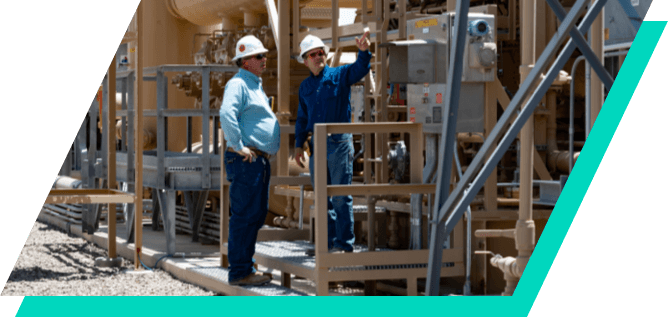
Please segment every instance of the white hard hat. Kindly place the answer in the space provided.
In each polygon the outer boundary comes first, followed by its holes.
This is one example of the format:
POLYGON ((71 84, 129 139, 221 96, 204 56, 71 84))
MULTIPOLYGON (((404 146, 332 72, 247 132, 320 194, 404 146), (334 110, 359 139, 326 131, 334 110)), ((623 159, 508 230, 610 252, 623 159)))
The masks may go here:
POLYGON ((298 62, 304 63, 303 55, 311 50, 322 47, 324 49, 326 56, 329 52, 330 48, 324 44, 322 40, 315 36, 309 34, 304 38, 300 44, 300 52, 297 58, 298 62))
POLYGON ((264 47, 261 41, 254 36, 248 35, 239 40, 236 45, 236 55, 232 60, 233 62, 241 58, 247 57, 268 52, 264 47))

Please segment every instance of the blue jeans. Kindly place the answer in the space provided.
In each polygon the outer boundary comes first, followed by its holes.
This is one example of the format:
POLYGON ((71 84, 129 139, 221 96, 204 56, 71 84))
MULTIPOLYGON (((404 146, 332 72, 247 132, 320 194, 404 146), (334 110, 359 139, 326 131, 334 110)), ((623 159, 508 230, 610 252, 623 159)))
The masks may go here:
POLYGON ((228 243, 229 281, 239 280, 256 271, 253 265, 255 261, 253 257, 259 229, 263 226, 268 211, 269 183, 271 172, 269 161, 263 157, 257 157, 253 163, 243 162, 243 157, 233 152, 226 151, 224 156, 227 180, 231 182, 230 189, 230 214, 228 243))
MULTIPOLYGON (((332 197, 328 197, 328 248, 338 247, 348 251, 352 251, 355 238, 353 230, 354 223, 352 210, 353 204, 352 196, 336 196, 332 197)), ((351 134, 334 134, 327 137, 327 185, 350 185, 352 180, 352 167, 354 152, 351 134)), ((314 162, 312 155, 309 166, 311 181, 314 185, 314 165, 321 163, 319 162, 314 162)))

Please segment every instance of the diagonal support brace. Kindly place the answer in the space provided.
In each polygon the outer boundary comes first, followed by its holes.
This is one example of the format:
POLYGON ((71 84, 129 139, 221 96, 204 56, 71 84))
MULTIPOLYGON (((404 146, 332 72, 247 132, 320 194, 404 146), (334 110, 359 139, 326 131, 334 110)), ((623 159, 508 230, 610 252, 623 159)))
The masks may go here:
POLYGON ((630 0, 618 0, 618 2, 621 6, 625 12, 630 22, 637 32, 640 28, 643 19, 639 16, 637 12, 633 7, 633 5, 628 1, 630 0))
MULTIPOLYGON (((450 67, 448 71, 448 83, 446 93, 446 100, 444 115, 444 124, 442 128, 442 136, 439 149, 439 156, 443 160, 438 164, 437 173, 437 183, 434 209, 433 211, 434 219, 438 216, 439 210, 448 197, 452 163, 453 161, 456 127, 463 67, 464 53, 470 0, 458 0, 456 4, 454 29, 455 37, 452 41, 450 67)), ((427 277, 426 294, 432 296, 437 296, 439 292, 439 286, 442 257, 441 247, 446 239, 442 223, 431 223, 429 262, 427 277)))
MULTIPOLYGON (((614 80, 606 70, 580 31, 573 27, 569 33, 577 46, 583 54, 602 82, 608 90, 611 90, 614 80)), ((560 22, 564 20, 566 12, 562 5, 556 0, 546 0, 546 1, 553 11, 560 22)))
POLYGON ((474 158, 469 167, 462 178, 439 211, 437 220, 440 222, 444 220, 447 211, 454 207, 455 201, 459 200, 464 191, 464 187, 472 181, 475 173, 479 171, 483 164, 484 157, 491 152, 493 146, 498 142, 511 119, 518 111, 520 106, 528 95, 534 82, 538 80, 541 72, 544 70, 548 62, 556 53, 558 47, 566 37, 568 32, 575 24, 577 19, 586 7, 586 0, 578 0, 573 7, 562 24, 559 27, 557 31, 538 60, 535 67, 532 69, 527 78, 521 85, 518 91, 491 132, 478 153, 474 158))
MULTIPOLYGON (((551 59, 558 46, 565 37, 567 32, 575 23, 575 21, 584 8, 586 0, 578 0, 547 47, 541 56, 525 82, 521 85, 519 90, 502 116, 499 121, 490 134, 463 177, 439 212, 438 222, 444 221, 448 215, 448 211, 454 207, 456 201, 460 200, 465 188, 474 180, 474 174, 479 172, 483 164, 484 157, 491 152, 492 146, 500 140, 501 136, 502 130, 506 130, 511 117, 518 112, 520 106, 524 101, 527 96, 532 85, 537 79, 540 73, 546 67, 548 59, 551 59)), ((586 15, 585 19, 579 28, 580 31, 586 31, 591 25, 596 16, 594 13, 598 13, 607 0, 598 0, 586 15)), ((571 41, 569 46, 572 52, 575 48, 575 44, 571 41)), ((452 223, 452 227, 446 226, 446 232, 451 231, 454 226, 452 223)), ((468 195, 475 195, 477 191, 471 190, 468 195)))
MULTIPOLYGON (((457 223, 457 219, 463 214, 464 207, 471 202, 501 157, 507 150, 519 131, 535 108, 542 97, 547 91, 550 85, 576 48, 575 42, 571 38, 546 75, 545 79, 541 82, 536 90, 532 95, 527 104, 519 113, 516 119, 512 124, 482 169, 478 165, 474 165, 475 158, 466 174, 472 174, 480 172, 472 183, 470 187, 468 182, 460 181, 455 189, 462 191, 466 188, 470 188, 470 191, 458 202, 456 206, 449 215, 445 212, 454 206, 456 200, 454 195, 451 196, 452 200, 451 205, 446 205, 442 208, 443 213, 439 215, 438 221, 445 221, 445 231, 448 235, 457 223)), ((586 31, 591 25, 607 0, 598 0, 587 13, 582 23, 578 28, 580 32, 586 31)), ((481 150, 475 157, 486 157, 491 146, 487 147, 483 144, 484 151, 481 150)), ((515 100, 522 96, 516 96, 509 107, 516 106, 515 100)), ((492 141, 491 135, 485 143, 492 141)), ((528 85, 531 82, 525 81, 528 85)))

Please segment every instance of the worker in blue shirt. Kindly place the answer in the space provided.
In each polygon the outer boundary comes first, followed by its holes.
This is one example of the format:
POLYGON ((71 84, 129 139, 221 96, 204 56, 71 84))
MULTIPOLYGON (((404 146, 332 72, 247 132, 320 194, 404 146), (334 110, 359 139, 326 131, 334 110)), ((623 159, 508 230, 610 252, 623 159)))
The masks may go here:
MULTIPOLYGON (((300 44, 300 54, 297 61, 304 63, 309 68, 311 75, 302 82, 299 89, 299 103, 298 114, 295 129, 295 161, 302 168, 305 161, 304 152, 302 147, 307 138, 308 133, 313 131, 314 124, 323 123, 351 123, 350 86, 358 82, 369 73, 371 54, 368 50, 370 43, 368 38, 370 33, 366 30, 361 39, 356 38, 356 43, 359 50, 357 59, 353 64, 336 67, 329 67, 325 62, 330 49, 318 37, 311 35, 306 36, 300 44)), ((352 134, 332 134, 327 137, 327 162, 314 162, 311 157, 309 167, 312 185, 314 181, 314 164, 327 164, 327 174, 328 185, 350 185, 352 180, 352 167, 354 151, 352 140, 352 134)), ((355 238, 353 228, 352 196, 328 197, 328 247, 331 252, 352 252, 355 238)), ((306 254, 315 255, 314 249, 307 249, 306 254)), ((313 149, 314 144, 309 144, 309 148, 313 149)))
POLYGON ((220 111, 220 121, 228 147, 223 155, 227 177, 230 182, 230 212, 228 247, 229 270, 228 281, 230 285, 261 285, 270 282, 271 278, 255 271, 253 258, 258 231, 263 225, 268 211, 269 183, 271 173, 269 160, 271 156, 277 153, 280 143, 280 127, 262 87, 262 80, 260 76, 266 68, 266 55, 267 51, 259 40, 253 36, 246 36, 237 41, 236 54, 232 61, 241 69, 226 85, 223 101, 220 111))

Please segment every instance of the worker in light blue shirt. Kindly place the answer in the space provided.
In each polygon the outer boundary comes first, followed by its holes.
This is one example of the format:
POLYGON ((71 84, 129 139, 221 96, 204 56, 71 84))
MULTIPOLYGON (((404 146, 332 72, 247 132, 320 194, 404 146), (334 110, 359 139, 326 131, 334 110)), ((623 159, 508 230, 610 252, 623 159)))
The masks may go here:
POLYGON ((260 41, 253 36, 246 36, 237 41, 236 54, 233 60, 240 67, 239 71, 226 85, 220 113, 221 124, 228 147, 224 154, 224 160, 227 178, 230 183, 230 213, 228 247, 229 272, 228 281, 230 285, 264 285, 272 279, 256 272, 253 258, 258 231, 263 225, 268 211, 269 183, 271 172, 269 160, 271 156, 277 153, 280 143, 280 127, 262 87, 262 80, 260 76, 266 68, 266 50, 260 41))
MULTIPOLYGON (((336 67, 328 67, 325 63, 329 49, 319 38, 312 35, 306 36, 300 45, 300 53, 298 60, 303 63, 309 68, 311 75, 302 82, 299 89, 299 103, 298 114, 295 129, 295 162, 303 168, 304 152, 302 148, 309 132, 313 132, 313 125, 319 123, 351 123, 350 87, 369 73, 371 54, 368 50, 370 43, 368 39, 370 33, 366 31, 362 38, 355 40, 359 50, 357 59, 353 64, 336 67)), ((332 134, 327 137, 327 162, 314 162, 311 158, 309 165, 312 185, 314 181, 314 164, 327 164, 327 174, 328 185, 350 185, 352 180, 352 167, 354 151, 351 134, 332 134)), ((328 247, 331 252, 352 252, 355 238, 353 228, 352 196, 328 197, 328 247)), ((315 255, 314 249, 307 249, 306 254, 315 255)), ((310 144, 312 150, 314 145, 310 144)))

